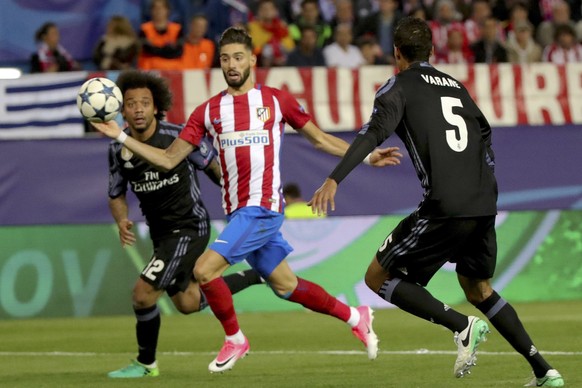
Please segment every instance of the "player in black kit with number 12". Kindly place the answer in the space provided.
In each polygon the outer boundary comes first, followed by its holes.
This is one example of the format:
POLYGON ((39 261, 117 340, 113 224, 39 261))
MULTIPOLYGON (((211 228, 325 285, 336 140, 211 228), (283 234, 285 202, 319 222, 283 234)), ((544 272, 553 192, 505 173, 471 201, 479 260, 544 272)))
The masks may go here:
MULTIPOLYGON (((204 141, 190 156, 168 172, 161 172, 139 158, 121 144, 112 141, 109 151, 109 203, 111 212, 118 226, 122 245, 131 245, 136 241, 132 230, 133 223, 129 220, 126 194, 128 183, 140 202, 140 206, 148 224, 154 250, 153 256, 142 272, 133 289, 133 307, 137 321, 136 333, 139 350, 138 358, 128 366, 109 373, 111 378, 135 378, 160 375, 156 360, 156 351, 161 320, 156 302, 166 290, 179 312, 186 314, 198 311, 206 305, 204 296, 193 276, 193 268, 198 257, 204 252, 210 237, 210 225, 208 213, 201 200, 196 170, 202 170, 217 184, 220 180, 220 170, 215 158, 216 152, 209 141, 204 141)), ((128 70, 119 75, 117 83, 124 97, 122 113, 128 125, 126 133, 139 141, 164 149, 176 139, 182 127, 161 120, 171 106, 171 93, 164 79, 151 73, 128 70)), ((253 269, 224 277, 224 279, 233 294, 251 285, 261 283, 261 278, 253 269)))
POLYGON ((334 199, 338 184, 377 146, 395 132, 405 144, 424 190, 424 198, 419 207, 393 230, 380 246, 365 275, 366 284, 383 299, 416 316, 444 326, 453 332, 458 352, 453 372, 456 377, 464 377, 475 363, 477 347, 489 331, 488 323, 477 317, 463 315, 436 299, 424 288, 440 267, 448 261, 456 263, 458 279, 468 301, 480 310, 503 336, 530 364, 535 375, 527 386, 563 386, 564 380, 557 370, 553 369, 537 350, 512 306, 492 289, 491 282, 495 267, 497 250, 495 228, 497 185, 494 173, 494 155, 491 148, 491 127, 465 88, 452 77, 435 69, 428 62, 433 49, 431 30, 423 20, 405 17, 394 30, 395 56, 399 72, 378 89, 371 118, 361 129, 358 136, 334 171, 314 195, 310 203, 315 213, 326 214, 329 203, 335 209, 334 199))

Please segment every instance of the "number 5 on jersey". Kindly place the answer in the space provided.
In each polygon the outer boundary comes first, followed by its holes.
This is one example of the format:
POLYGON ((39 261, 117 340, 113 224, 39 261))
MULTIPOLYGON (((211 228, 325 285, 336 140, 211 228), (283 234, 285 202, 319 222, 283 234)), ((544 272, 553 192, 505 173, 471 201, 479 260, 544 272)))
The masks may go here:
POLYGON ((459 115, 453 112, 453 107, 463 107, 461 100, 457 98, 449 97, 441 97, 441 105, 444 118, 450 124, 456 127, 456 129, 450 129, 446 130, 446 139, 449 146, 453 151, 460 152, 466 149, 468 140, 468 134, 465 120, 459 115))

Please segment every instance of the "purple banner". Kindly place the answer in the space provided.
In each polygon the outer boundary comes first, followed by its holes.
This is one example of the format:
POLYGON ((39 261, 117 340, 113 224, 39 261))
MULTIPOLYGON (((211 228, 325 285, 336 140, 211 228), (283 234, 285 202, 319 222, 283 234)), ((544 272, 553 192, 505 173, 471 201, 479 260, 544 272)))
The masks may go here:
MULTIPOLYGON (((107 139, 94 138, 90 139, 63 139, 28 141, 0 141, 0 225, 70 224, 112 223, 107 204, 108 167, 107 162, 107 139)), ((504 210, 582 209, 582 128, 578 126, 494 128, 494 146, 497 162, 496 174, 498 178, 500 194, 499 207, 504 210)), ((401 166, 381 169, 363 165, 356 168, 340 186, 336 200, 336 215, 365 215, 404 214, 415 208, 421 199, 421 188, 409 158, 406 154, 401 166)), ((307 140, 297 134, 286 134, 282 154, 283 182, 293 181, 300 184, 305 198, 309 199, 337 163, 339 159, 315 150, 307 140)), ((201 173, 200 179, 204 199, 213 219, 223 219, 219 189, 201 173)), ((130 212, 133 219, 141 220, 141 214, 134 199, 130 212)), ((350 143, 356 133, 336 133, 350 143)), ((403 147, 395 137, 386 143, 403 147)))

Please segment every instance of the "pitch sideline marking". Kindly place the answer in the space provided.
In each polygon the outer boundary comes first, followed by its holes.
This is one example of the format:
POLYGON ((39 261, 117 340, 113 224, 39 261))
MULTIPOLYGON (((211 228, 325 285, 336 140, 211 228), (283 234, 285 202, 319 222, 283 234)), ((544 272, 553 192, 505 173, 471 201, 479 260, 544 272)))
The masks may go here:
MULTIPOLYGON (((20 352, 0 351, 0 357, 28 356, 53 357, 87 357, 129 355, 133 355, 133 353, 108 353, 86 352, 67 352, 63 351, 43 352, 20 352)), ((253 354, 262 355, 303 355, 307 354, 336 355, 342 356, 349 355, 357 355, 368 354, 363 351, 353 351, 332 350, 310 351, 276 350, 274 351, 252 351, 253 354)), ((391 355, 456 355, 457 351, 430 350, 426 349, 417 349, 419 350, 401 351, 379 351, 378 354, 391 355)), ((158 354, 165 356, 200 356, 215 355, 215 352, 158 352, 158 354)), ((582 352, 549 351, 539 352, 544 355, 563 356, 581 356, 582 352)), ((518 352, 502 352, 478 351, 478 355, 497 356, 519 356, 518 352)))

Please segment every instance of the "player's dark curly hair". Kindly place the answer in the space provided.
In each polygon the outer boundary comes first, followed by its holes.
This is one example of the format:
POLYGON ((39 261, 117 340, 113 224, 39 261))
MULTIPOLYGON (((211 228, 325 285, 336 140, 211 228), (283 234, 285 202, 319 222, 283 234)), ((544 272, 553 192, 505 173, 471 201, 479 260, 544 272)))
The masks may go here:
POLYGON ((432 33, 430 28, 424 20, 412 17, 404 17, 396 26, 394 34, 394 45, 399 49, 401 53, 408 62, 423 61, 428 61, 431 54, 432 46, 432 33))
POLYGON ((173 97, 166 80, 157 74, 150 72, 144 72, 136 70, 125 70, 119 74, 116 83, 125 98, 125 92, 130 89, 145 88, 149 89, 151 92, 153 97, 154 105, 157 108, 158 112, 155 116, 157 120, 163 120, 167 111, 172 108, 172 99, 173 97))
POLYGON ((237 27, 229 27, 223 32, 219 41, 219 49, 226 45, 231 44, 243 44, 246 48, 252 52, 253 50, 252 38, 250 36, 244 29, 237 27))

